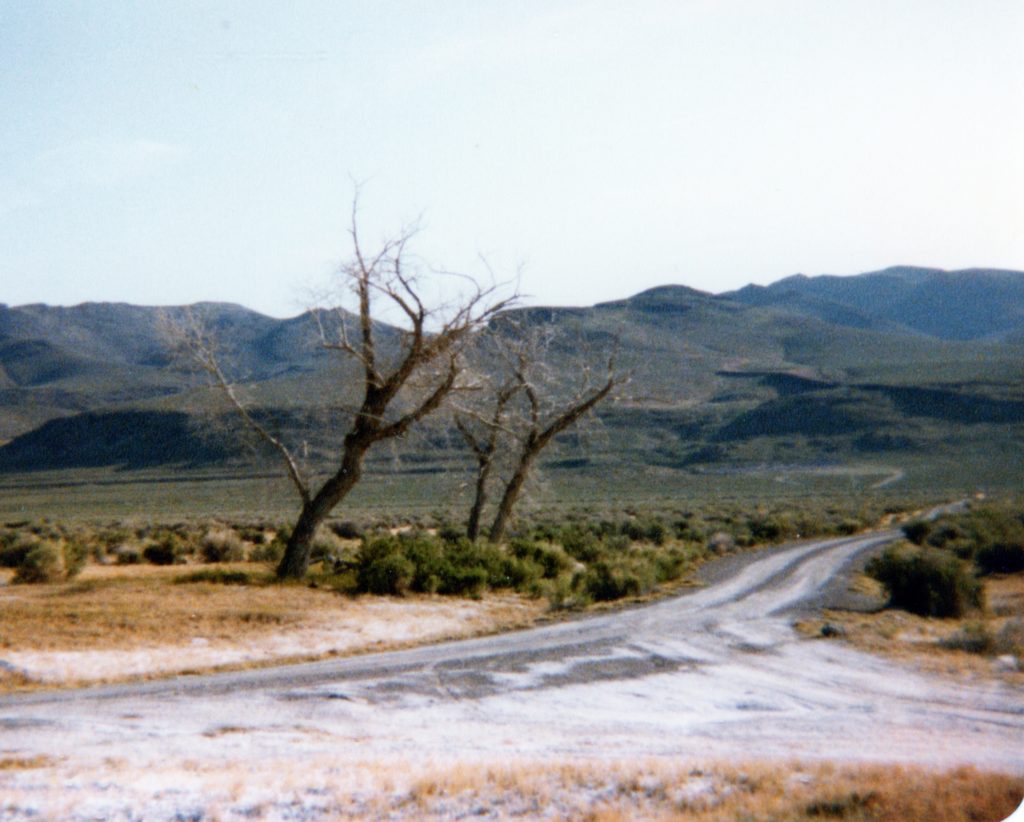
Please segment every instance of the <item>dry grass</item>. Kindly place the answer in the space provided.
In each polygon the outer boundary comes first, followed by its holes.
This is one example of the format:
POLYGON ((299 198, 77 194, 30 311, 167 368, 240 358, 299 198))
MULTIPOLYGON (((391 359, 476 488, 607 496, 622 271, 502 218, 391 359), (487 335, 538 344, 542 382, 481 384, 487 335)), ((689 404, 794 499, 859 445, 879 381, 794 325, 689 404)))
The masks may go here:
POLYGON ((408 793, 403 809, 418 818, 447 818, 475 810, 497 812, 499 816, 542 815, 546 818, 601 820, 663 819, 714 820, 808 820, 825 819, 951 822, 1005 819, 1024 798, 1024 778, 960 768, 945 772, 886 766, 793 765, 786 767, 758 763, 743 765, 718 765, 696 768, 656 762, 641 766, 615 766, 597 765, 463 766, 420 778, 408 793))
MULTIPOLYGON (((833 819, 861 822, 997 822, 1012 814, 1024 795, 1024 777, 985 772, 966 767, 943 771, 883 765, 851 765, 790 763, 692 764, 659 759, 641 763, 540 761, 502 764, 456 763, 433 768, 394 762, 358 763, 316 762, 297 769, 292 762, 268 772, 261 765, 247 772, 199 763, 182 763, 175 773, 179 784, 195 784, 205 800, 185 799, 191 813, 204 804, 211 817, 241 815, 258 819, 311 818, 330 820, 378 818, 401 819, 511 818, 619 822, 638 819, 655 820, 812 822, 833 819)), ((113 770, 104 774, 105 797, 110 798, 109 788, 131 775, 113 770)))
POLYGON ((229 763, 187 760, 166 763, 137 789, 138 767, 122 761, 84 770, 66 763, 54 763, 46 778, 19 778, 16 768, 45 768, 52 763, 25 760, 0 775, 0 794, 7 793, 11 808, 58 809, 66 816, 74 815, 76 802, 85 802, 93 819, 104 813, 121 818, 227 818, 406 819, 509 818, 620 822, 626 820, 656 820, 812 822, 839 819, 851 822, 1000 822, 1012 813, 1024 796, 1024 777, 980 771, 967 766, 943 771, 909 767, 823 763, 693 763, 660 758, 642 762, 535 760, 495 763, 452 762, 434 766, 393 760, 347 761, 326 757, 313 760, 229 763), (82 786, 95 785, 102 791, 68 794, 59 788, 70 781, 82 786))
POLYGON ((990 577, 985 585, 989 609, 995 616, 1017 616, 1024 615, 1024 574, 1015 574, 1011 575, 990 577))
POLYGON ((4 757, 0 757, 0 771, 16 771, 33 770, 45 768, 53 766, 58 761, 51 757, 40 755, 29 757, 18 757, 14 756, 4 757))
POLYGON ((134 566, 90 567, 76 580, 62 584, 12 587, 0 590, 0 648, 26 650, 91 649, 133 649, 154 645, 177 644, 187 637, 201 636, 211 639, 230 639, 241 635, 250 636, 296 625, 313 612, 340 611, 344 602, 332 593, 296 586, 192 584, 175 586, 174 579, 182 574, 182 567, 134 566))
POLYGON ((221 584, 209 582, 179 583, 196 567, 136 565, 88 567, 77 580, 57 584, 0 587, 0 662, 0 692, 32 687, 107 682, 157 675, 254 666, 405 647, 423 642, 483 634, 533 624, 543 613, 543 603, 509 595, 490 595, 476 601, 431 597, 384 598, 368 597, 350 598, 324 588, 274 582, 270 574, 250 564, 203 566, 202 571, 245 572, 254 584, 221 584))
MULTIPOLYGON (((980 630, 997 637, 1009 621, 1024 618, 1024 574, 989 577, 985 584, 987 611, 973 613, 959 619, 946 619, 922 617, 900 610, 883 610, 876 613, 861 613, 842 611, 826 611, 821 619, 809 619, 796 624, 799 631, 808 636, 820 636, 823 625, 828 624, 841 630, 845 641, 864 651, 883 654, 932 673, 978 678, 997 677, 1024 686, 1024 672, 997 670, 987 656, 948 646, 948 642, 967 630, 980 630)), ((875 594, 881 589, 877 582, 862 575, 852 582, 851 587, 860 593, 875 594)))

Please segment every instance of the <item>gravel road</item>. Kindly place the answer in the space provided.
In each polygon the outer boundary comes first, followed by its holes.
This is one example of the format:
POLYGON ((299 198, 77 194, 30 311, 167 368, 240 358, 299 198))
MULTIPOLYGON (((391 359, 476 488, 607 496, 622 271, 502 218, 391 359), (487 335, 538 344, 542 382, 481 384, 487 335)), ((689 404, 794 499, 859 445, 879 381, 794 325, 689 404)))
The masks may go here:
MULTIPOLYGON (((728 567, 708 587, 654 604, 503 635, 376 655, 238 673, 0 698, 0 756, 49 758, 53 767, 0 776, 0 788, 21 791, 21 804, 6 808, 50 809, 57 796, 76 796, 88 805, 100 783, 108 814, 173 790, 188 798, 187 773, 251 773, 263 766, 289 769, 299 783, 321 761, 345 770, 345 765, 496 761, 511 757, 633 760, 645 757, 833 760, 910 763, 941 767, 963 764, 1015 772, 1024 771, 1024 695, 997 681, 950 683, 850 649, 835 641, 800 639, 790 626, 794 614, 818 604, 836 574, 863 553, 898 537, 896 531, 798 544, 728 567)), ((198 791, 219 791, 208 779, 198 791)))

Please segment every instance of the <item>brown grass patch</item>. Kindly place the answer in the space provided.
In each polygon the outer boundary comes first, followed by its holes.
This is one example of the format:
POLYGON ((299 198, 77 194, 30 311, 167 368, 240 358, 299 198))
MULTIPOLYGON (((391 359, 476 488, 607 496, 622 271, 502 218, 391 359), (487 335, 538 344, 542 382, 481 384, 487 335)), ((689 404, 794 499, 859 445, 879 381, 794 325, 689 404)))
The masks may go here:
POLYGON ((58 761, 53 758, 43 755, 39 755, 31 757, 0 757, 0 771, 15 771, 41 769, 47 767, 52 767, 58 761))
MULTIPOLYGON (((662 758, 638 762, 574 761, 541 759, 494 763, 457 761, 434 765, 386 759, 352 762, 328 755, 311 760, 225 761, 185 760, 163 762, 158 774, 149 773, 143 793, 135 786, 138 767, 114 761, 90 773, 62 764, 51 770, 49 779, 36 779, 24 795, 36 808, 52 802, 66 811, 74 808, 60 788, 71 778, 82 784, 103 784, 102 800, 108 809, 130 808, 143 819, 155 779, 171 787, 190 816, 203 807, 203 818, 247 816, 258 806, 261 818, 290 818, 303 809, 311 818, 424 820, 480 817, 595 821, 656 820, 815 822, 826 820, 901 822, 999 822, 1012 814, 1024 796, 1024 777, 976 770, 970 767, 941 770, 897 766, 791 762, 699 763, 662 758)), ((72 801, 89 802, 93 814, 99 797, 86 791, 72 801)), ((162 798, 159 809, 161 818, 172 811, 162 798)))
MULTIPOLYGON (((978 631, 997 638, 1010 621, 1024 618, 1024 574, 986 578, 985 589, 988 606, 986 611, 973 613, 959 619, 945 619, 918 616, 898 609, 888 609, 873 613, 838 611, 825 611, 821 618, 800 621, 795 627, 805 636, 820 637, 826 625, 838 628, 843 639, 858 649, 891 657, 933 673, 972 677, 997 677, 1024 686, 1024 672, 996 670, 992 663, 991 655, 1005 653, 1006 649, 993 650, 987 654, 971 652, 958 647, 957 639, 978 631)), ((875 581, 862 575, 851 582, 851 588, 870 594, 875 581)))
POLYGON ((0 588, 0 676, 0 692, 255 667, 407 647, 428 642, 485 634, 534 624, 545 610, 542 602, 514 595, 488 594, 478 601, 426 596, 395 598, 343 596, 328 588, 275 582, 271 574, 256 565, 204 565, 200 572, 217 572, 221 581, 181 582, 196 567, 132 565, 88 568, 79 579, 66 583, 0 588), (247 575, 255 584, 222 584, 237 574, 247 575))
POLYGON ((96 649, 134 649, 152 645, 177 644, 196 636, 227 640, 298 624, 310 613, 341 609, 343 601, 332 593, 291 585, 228 586, 209 583, 174 585, 172 580, 183 572, 181 567, 136 566, 87 568, 80 578, 63 584, 13 587, 0 590, 0 648, 21 650, 96 649))
POLYGON ((1011 574, 1013 575, 995 576, 987 578, 985 587, 989 611, 996 616, 1017 616, 1024 615, 1024 574, 1011 574))
POLYGON ((559 764, 498 766, 461 765, 416 779, 400 807, 387 809, 420 818, 442 818, 486 810, 502 816, 542 815, 546 818, 600 820, 663 819, 718 820, 819 820, 824 819, 953 822, 1005 819, 1024 798, 1024 778, 983 772, 967 767, 941 772, 906 767, 820 764, 780 766, 761 763, 696 767, 655 762, 644 765, 559 764))

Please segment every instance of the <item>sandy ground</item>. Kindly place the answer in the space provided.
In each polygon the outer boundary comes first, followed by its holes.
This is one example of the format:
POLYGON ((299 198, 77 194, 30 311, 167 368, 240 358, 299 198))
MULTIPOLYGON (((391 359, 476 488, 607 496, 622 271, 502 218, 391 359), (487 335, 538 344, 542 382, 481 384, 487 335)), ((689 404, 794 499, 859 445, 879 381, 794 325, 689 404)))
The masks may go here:
MULTIPOLYGON (((1000 680, 948 681, 824 640, 801 639, 792 629, 793 615, 858 553, 878 544, 886 535, 806 544, 760 558, 705 590, 645 607, 511 634, 353 659, 61 694, 36 694, 0 699, 0 754, 9 764, 0 771, 0 817, 14 819, 316 819, 350 816, 420 817, 423 809, 403 801, 426 770, 513 764, 650 762, 652 772, 666 764, 712 760, 793 762, 902 763, 943 769, 963 765, 1024 774, 1024 694, 1000 680)), ((498 818, 510 812, 478 802, 472 809, 458 805, 444 819, 463 813, 498 818)), ((542 818, 549 808, 537 807, 525 815, 542 818)))

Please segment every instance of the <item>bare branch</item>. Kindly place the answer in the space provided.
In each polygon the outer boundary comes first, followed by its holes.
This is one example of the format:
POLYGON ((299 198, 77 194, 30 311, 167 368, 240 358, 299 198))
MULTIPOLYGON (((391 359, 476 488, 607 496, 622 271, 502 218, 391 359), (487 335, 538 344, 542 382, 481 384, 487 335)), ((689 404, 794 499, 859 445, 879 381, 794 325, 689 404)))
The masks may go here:
POLYGON ((251 412, 238 395, 235 385, 224 374, 217 356, 213 338, 191 308, 186 308, 184 323, 176 328, 169 326, 168 330, 174 339, 191 357, 194 363, 208 375, 242 421, 262 440, 271 446, 279 455, 285 464, 288 475, 305 505, 310 499, 309 487, 293 455, 281 440, 273 435, 251 412))

